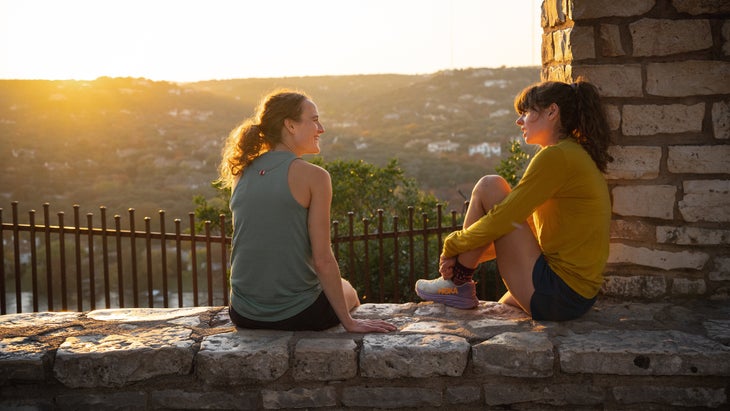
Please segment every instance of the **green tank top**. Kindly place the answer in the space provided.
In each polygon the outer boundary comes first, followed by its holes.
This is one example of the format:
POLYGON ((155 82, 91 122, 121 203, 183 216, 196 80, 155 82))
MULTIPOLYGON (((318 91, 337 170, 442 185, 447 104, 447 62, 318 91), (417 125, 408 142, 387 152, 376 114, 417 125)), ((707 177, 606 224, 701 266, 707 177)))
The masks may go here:
POLYGON ((260 321, 278 321, 287 319, 301 312, 315 301, 321 292, 321 285, 312 266, 311 246, 307 227, 308 211, 295 200, 288 185, 288 172, 291 162, 297 158, 293 153, 286 151, 271 151, 260 156, 247 167, 237 185, 233 190, 230 203, 234 224, 232 243, 230 289, 232 306, 237 313, 249 319, 260 321))

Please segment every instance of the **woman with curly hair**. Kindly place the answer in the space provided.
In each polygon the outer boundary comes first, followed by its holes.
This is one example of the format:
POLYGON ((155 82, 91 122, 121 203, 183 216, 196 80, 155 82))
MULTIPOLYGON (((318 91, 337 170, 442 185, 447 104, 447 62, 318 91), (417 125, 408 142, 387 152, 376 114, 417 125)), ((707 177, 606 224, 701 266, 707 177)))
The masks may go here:
POLYGON ((473 190, 462 230, 453 232, 445 239, 440 260, 440 279, 417 281, 416 292, 421 298, 464 309, 476 307, 478 303, 472 274, 479 263, 496 258, 499 272, 508 290, 499 301, 522 309, 536 320, 570 320, 584 315, 594 303, 603 281, 603 272, 608 257, 611 204, 604 173, 608 162, 613 160, 607 151, 611 141, 610 131, 597 88, 589 82, 580 80, 572 84, 561 82, 543 82, 527 87, 516 97, 514 105, 519 117, 515 122, 521 129, 526 143, 540 146, 518 184, 513 189, 503 177, 491 175, 481 178, 473 190))
POLYGON ((229 311, 232 322, 241 328, 261 328, 285 330, 323 330, 341 323, 348 332, 387 332, 396 328, 386 321, 353 319, 349 312, 360 303, 356 291, 341 275, 330 244, 330 213, 332 190, 330 175, 326 170, 302 159, 302 155, 320 153, 319 140, 324 130, 315 104, 306 94, 283 90, 266 96, 254 117, 245 121, 231 132, 224 148, 219 180, 232 191, 230 203, 233 219, 230 286, 231 295, 229 311))

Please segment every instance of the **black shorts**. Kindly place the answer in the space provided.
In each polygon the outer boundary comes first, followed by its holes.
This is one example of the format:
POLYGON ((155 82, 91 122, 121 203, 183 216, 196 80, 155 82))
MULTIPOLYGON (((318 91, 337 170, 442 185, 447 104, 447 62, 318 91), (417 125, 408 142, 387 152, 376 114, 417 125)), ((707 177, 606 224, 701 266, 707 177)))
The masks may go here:
POLYGON ((587 299, 576 292, 569 286, 550 268, 545 259, 544 255, 540 255, 534 266, 532 276, 535 291, 529 304, 533 320, 563 321, 575 319, 586 313, 596 301, 596 297, 587 299))
POLYGON ((312 330, 319 331, 334 327, 340 323, 340 322, 323 291, 315 301, 315 302, 298 314, 284 320, 270 322, 253 320, 242 316, 235 311, 233 307, 229 307, 229 313, 231 321, 238 327, 252 329, 267 329, 297 331, 312 330))

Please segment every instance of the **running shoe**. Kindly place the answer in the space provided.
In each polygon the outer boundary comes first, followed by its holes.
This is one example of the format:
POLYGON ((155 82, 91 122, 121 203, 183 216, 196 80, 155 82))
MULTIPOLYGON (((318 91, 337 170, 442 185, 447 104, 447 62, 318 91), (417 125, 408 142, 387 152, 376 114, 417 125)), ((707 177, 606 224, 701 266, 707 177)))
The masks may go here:
POLYGON ((475 308, 479 302, 476 293, 475 281, 470 281, 457 287, 451 280, 447 280, 440 276, 439 278, 431 280, 422 279, 417 281, 415 286, 415 290, 418 296, 425 300, 434 302, 461 309, 468 309, 475 308))

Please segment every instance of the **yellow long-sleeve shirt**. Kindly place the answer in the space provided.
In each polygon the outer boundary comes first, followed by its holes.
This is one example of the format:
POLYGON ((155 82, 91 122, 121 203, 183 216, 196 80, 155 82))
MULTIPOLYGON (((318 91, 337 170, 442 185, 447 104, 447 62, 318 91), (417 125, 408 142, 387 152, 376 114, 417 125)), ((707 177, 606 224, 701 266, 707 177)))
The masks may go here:
POLYGON ((571 288, 586 298, 592 298, 597 294, 603 282, 603 272, 608 257, 611 208, 609 193, 605 179, 587 152, 573 138, 567 138, 554 145, 543 148, 532 159, 519 183, 508 196, 479 220, 466 229, 453 232, 445 239, 442 254, 448 258, 488 244, 512 231, 516 225, 532 217, 538 242, 549 265, 571 288))

